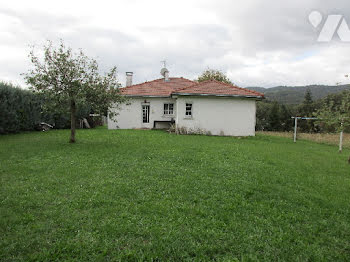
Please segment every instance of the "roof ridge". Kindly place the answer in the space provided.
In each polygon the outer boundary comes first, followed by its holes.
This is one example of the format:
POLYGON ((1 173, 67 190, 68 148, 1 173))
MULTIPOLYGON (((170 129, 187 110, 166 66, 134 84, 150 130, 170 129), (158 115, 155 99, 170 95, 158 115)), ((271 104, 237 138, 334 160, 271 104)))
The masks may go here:
POLYGON ((232 88, 236 88, 250 92, 260 96, 264 96, 264 94, 256 91, 245 88, 240 87, 236 85, 223 82, 221 82, 215 79, 211 79, 212 81, 216 81, 215 82, 224 84, 232 88))
POLYGON ((193 87, 201 83, 205 82, 209 81, 208 80, 201 82, 194 81, 190 80, 195 83, 191 85, 186 87, 180 88, 175 90, 174 92, 181 91, 185 89, 193 87))
POLYGON ((131 95, 143 94, 144 95, 160 95, 171 96, 172 94, 193 93, 213 94, 217 92, 222 95, 227 94, 240 94, 249 97, 264 97, 264 94, 259 92, 244 88, 239 87, 233 84, 225 83, 214 79, 210 79, 202 82, 198 82, 181 77, 171 77, 170 81, 166 81, 162 78, 152 80, 122 88, 121 89, 122 94, 131 95))
MULTIPOLYGON (((146 81, 138 84, 136 84, 129 86, 124 87, 121 89, 128 89, 133 87, 142 85, 148 83, 156 82, 157 81, 165 79, 163 78, 158 78, 160 79, 155 79, 150 81, 146 81)), ((186 78, 180 77, 168 77, 171 79, 182 79, 187 80, 193 82, 195 82, 191 80, 186 78)))
POLYGON ((216 82, 216 83, 225 85, 231 88, 235 88, 240 89, 254 94, 256 95, 263 96, 265 95, 261 93, 256 91, 251 90, 246 88, 242 88, 237 86, 236 85, 223 82, 219 81, 215 79, 208 79, 210 80, 201 81, 203 82, 198 82, 192 85, 175 90, 173 93, 175 93, 179 91, 183 91, 184 90, 189 89, 198 85, 211 82, 216 82))

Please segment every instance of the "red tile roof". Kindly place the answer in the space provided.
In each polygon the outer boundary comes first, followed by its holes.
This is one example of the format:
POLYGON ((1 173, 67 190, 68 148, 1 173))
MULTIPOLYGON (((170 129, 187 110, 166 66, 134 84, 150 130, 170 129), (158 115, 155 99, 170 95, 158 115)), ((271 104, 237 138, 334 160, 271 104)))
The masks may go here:
POLYGON ((254 91, 248 89, 242 88, 229 84, 217 81, 218 80, 209 80, 202 82, 193 84, 193 85, 178 90, 172 93, 174 94, 183 95, 206 95, 229 96, 233 96, 254 97, 264 97, 264 94, 254 91))
POLYGON ((161 96, 168 97, 175 91, 194 84, 195 82, 188 79, 171 77, 168 82, 163 79, 164 78, 155 80, 149 82, 145 82, 140 84, 134 85, 120 89, 123 95, 136 96, 161 96))
POLYGON ((153 96, 168 97, 173 94, 180 95, 205 95, 228 96, 253 97, 261 98, 264 97, 264 94, 254 91, 243 88, 238 87, 233 85, 220 82, 215 80, 211 80, 205 81, 200 83, 183 78, 172 78, 168 81, 165 82, 163 78, 123 88, 120 89, 122 94, 128 96, 153 96))

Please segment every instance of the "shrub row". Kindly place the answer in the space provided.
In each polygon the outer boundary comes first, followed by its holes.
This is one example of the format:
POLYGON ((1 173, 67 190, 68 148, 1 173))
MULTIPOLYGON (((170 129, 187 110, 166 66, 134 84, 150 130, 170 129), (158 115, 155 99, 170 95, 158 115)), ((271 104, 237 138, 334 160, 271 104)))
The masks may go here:
MULTIPOLYGON (((59 129, 70 127, 70 118, 69 113, 55 112, 46 112, 42 111, 44 100, 42 97, 36 94, 31 91, 22 89, 11 84, 0 82, 0 134, 17 133, 23 131, 41 130, 39 125, 42 121, 48 123, 59 129)), ((78 118, 87 117, 90 112, 88 108, 81 109, 78 109, 78 118)))
POLYGON ((13 86, 13 85, 0 82, 0 133, 16 133, 21 131, 25 131, 34 130, 40 122, 41 118, 41 106, 40 101, 36 95, 29 91, 18 88, 13 86))

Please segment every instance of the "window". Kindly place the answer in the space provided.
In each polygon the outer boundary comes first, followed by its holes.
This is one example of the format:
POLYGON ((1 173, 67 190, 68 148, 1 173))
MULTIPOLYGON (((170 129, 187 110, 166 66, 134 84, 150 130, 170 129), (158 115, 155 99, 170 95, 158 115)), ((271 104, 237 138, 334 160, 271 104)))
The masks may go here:
POLYGON ((165 103, 164 106, 164 115, 173 115, 174 104, 172 103, 165 103))
POLYGON ((185 116, 188 117, 192 117, 192 103, 186 103, 186 107, 185 116))
POLYGON ((143 123, 149 123, 149 116, 150 106, 148 105, 142 105, 142 115, 143 123))

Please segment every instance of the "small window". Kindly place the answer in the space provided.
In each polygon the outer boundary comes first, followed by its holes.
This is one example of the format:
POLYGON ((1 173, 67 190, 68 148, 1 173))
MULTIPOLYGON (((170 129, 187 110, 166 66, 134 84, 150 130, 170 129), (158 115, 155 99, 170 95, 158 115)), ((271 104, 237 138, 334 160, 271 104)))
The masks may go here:
POLYGON ((173 115, 174 104, 172 103, 165 103, 164 106, 164 115, 173 115))
POLYGON ((186 107, 185 116, 188 117, 192 117, 192 103, 186 103, 186 107))

